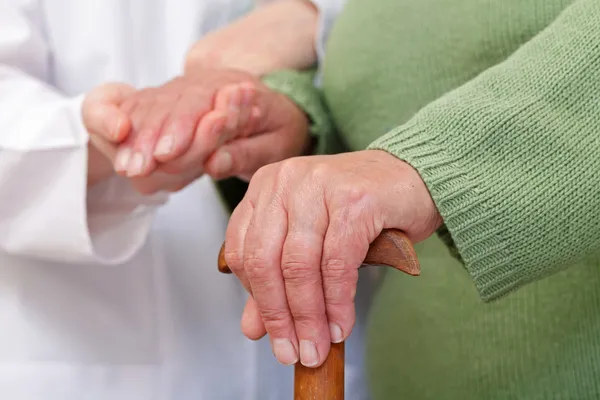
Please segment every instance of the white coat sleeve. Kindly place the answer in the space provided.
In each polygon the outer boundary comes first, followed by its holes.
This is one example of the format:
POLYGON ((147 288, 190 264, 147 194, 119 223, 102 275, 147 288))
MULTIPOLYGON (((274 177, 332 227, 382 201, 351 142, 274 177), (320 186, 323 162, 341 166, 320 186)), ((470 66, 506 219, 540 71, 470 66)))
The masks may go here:
POLYGON ((28 0, 0 0, 0 251, 15 255, 69 263, 87 263, 116 264, 126 261, 143 245, 152 221, 155 208, 165 200, 161 196, 145 197, 137 195, 124 179, 113 178, 87 190, 87 151, 88 135, 80 118, 82 97, 68 98, 43 82, 48 79, 50 53, 41 25, 37 23, 36 7, 28 0))

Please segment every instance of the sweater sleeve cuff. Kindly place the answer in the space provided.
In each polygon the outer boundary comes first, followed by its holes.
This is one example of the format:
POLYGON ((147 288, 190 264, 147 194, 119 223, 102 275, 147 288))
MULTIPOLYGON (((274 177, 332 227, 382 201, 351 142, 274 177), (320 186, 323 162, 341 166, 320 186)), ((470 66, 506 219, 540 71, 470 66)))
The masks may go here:
POLYGON ((282 70, 263 77, 263 83, 270 88, 285 95, 306 113, 310 121, 310 133, 317 141, 313 154, 334 154, 344 151, 344 147, 336 133, 319 89, 314 86, 314 71, 304 71, 282 70))
POLYGON ((600 180, 598 157, 600 146, 597 117, 599 110, 597 95, 600 91, 600 60, 598 56, 600 3, 596 0, 580 0, 567 7, 555 21, 503 62, 483 72, 468 83, 448 93, 422 109, 407 123, 377 140, 371 147, 384 150, 406 161, 418 170, 429 189, 464 263, 483 299, 490 300, 533 281, 538 280, 591 257, 597 258, 600 245, 600 197, 598 191, 600 180))
POLYGON ((505 225, 489 194, 477 187, 466 172, 466 168, 458 157, 452 155, 438 140, 439 133, 426 124, 419 124, 419 120, 413 120, 373 142, 368 148, 386 151, 413 166, 419 173, 427 186, 434 201, 445 223, 438 233, 453 255, 461 260, 472 278, 479 293, 483 300, 491 300, 512 290, 526 282, 538 277, 538 275, 528 277, 525 269, 519 268, 508 249, 515 243, 510 243, 502 229, 505 225))

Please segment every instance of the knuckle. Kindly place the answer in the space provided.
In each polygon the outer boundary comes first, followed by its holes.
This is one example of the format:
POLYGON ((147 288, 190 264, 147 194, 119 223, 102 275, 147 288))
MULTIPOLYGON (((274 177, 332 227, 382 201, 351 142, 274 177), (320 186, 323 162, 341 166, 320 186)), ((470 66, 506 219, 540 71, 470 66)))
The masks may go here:
MULTIPOLYGON (((289 315, 288 311, 284 309, 270 308, 264 308, 264 307, 260 309, 260 313, 265 323, 280 323, 282 329, 285 323, 286 325, 289 321, 289 315)), ((275 328, 272 325, 271 328, 275 328)))
POLYGON ((244 256, 244 268, 249 278, 250 279, 258 283, 263 282, 268 274, 268 265, 267 257, 263 254, 264 252, 258 249, 249 254, 244 256))
POLYGON ((232 271, 241 269, 243 265, 243 256, 240 251, 236 250, 229 250, 225 249, 224 256, 225 260, 232 271))
POLYGON ((265 327, 269 334, 276 337, 279 336, 287 336, 288 332, 293 331, 294 327, 291 315, 287 309, 280 309, 259 307, 259 312, 265 327))
POLYGON ((278 177, 284 179, 292 175, 300 170, 300 168, 299 161, 295 159, 288 159, 281 162, 278 171, 278 177))
POLYGON ((321 273, 324 281, 324 294, 326 302, 330 305, 342 305, 346 304, 348 300, 353 298, 356 290, 356 284, 358 280, 358 269, 350 266, 346 260, 339 258, 331 258, 323 262, 321 273))
POLYGON ((336 278, 345 276, 349 270, 346 260, 339 258, 331 258, 324 260, 321 267, 322 271, 323 277, 331 278, 335 279, 336 278))
POLYGON ((371 193, 363 187, 359 185, 353 184, 347 184, 341 188, 340 193, 339 191, 341 197, 342 195, 344 199, 346 199, 347 204, 361 204, 368 203, 372 197, 372 193, 371 193))
POLYGON ((256 169, 258 170, 254 173, 253 178, 250 184, 250 185, 255 186, 259 185, 256 182, 262 181, 269 178, 268 177, 273 173, 273 166, 271 165, 266 165, 256 169))
POLYGON ((296 285, 304 285, 318 282, 320 275, 317 268, 306 261, 299 258, 295 259, 292 258, 282 261, 281 269, 284 280, 289 283, 296 285))
POLYGON ((325 312, 307 309, 292 309, 291 311, 292 317, 295 323, 301 328, 308 328, 313 326, 319 324, 321 320, 325 317, 325 312))
POLYGON ((326 181, 331 179, 332 175, 331 167, 327 164, 324 163, 320 163, 312 167, 311 172, 311 177, 315 180, 321 182, 326 181))

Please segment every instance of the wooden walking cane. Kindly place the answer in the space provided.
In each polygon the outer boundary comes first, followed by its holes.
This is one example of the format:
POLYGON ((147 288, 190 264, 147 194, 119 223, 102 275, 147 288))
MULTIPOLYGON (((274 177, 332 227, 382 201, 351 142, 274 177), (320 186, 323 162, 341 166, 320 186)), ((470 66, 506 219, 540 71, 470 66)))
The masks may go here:
MULTIPOLYGON (((310 368, 303 366, 299 361, 295 366, 294 389, 294 400, 344 400, 344 342, 336 344, 332 344, 330 352, 324 363, 319 368, 310 368)), ((397 230, 384 230, 371 244, 362 266, 373 265, 388 266, 404 272, 410 275, 416 276, 420 274, 420 266, 412 244, 405 234, 397 230)), ((224 258, 224 243, 219 254, 218 265, 219 271, 223 273, 232 273, 224 258)))

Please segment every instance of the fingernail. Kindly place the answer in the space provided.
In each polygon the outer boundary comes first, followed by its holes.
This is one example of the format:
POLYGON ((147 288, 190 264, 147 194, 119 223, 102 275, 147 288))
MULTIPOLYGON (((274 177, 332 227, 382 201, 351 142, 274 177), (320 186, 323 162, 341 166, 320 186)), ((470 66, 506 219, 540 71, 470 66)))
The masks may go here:
POLYGON ((319 358, 317 350, 315 345, 312 341, 302 340, 300 343, 300 356, 301 362, 304 366, 309 367, 315 366, 319 362, 319 358))
POLYGON ((340 326, 334 323, 330 323, 330 330, 331 342, 334 343, 341 343, 343 340, 343 332, 340 326))
POLYGON ((129 160, 131 156, 131 151, 128 147, 124 149, 120 150, 119 151, 116 157, 115 164, 115 170, 121 172, 122 172, 126 171, 129 163, 129 160))
POLYGON ((289 339, 273 339, 273 351, 275 356, 280 363, 284 365, 291 365, 295 364, 298 360, 297 352, 289 339))
POLYGON ((127 175, 130 177, 132 176, 136 176, 141 174, 144 166, 144 162, 145 160, 143 154, 142 154, 138 152, 134 154, 132 158, 127 171, 127 175))
POLYGON ((174 139, 172 135, 168 135, 161 138, 158 143, 154 153, 157 156, 164 156, 169 154, 172 152, 174 141, 174 139))
POLYGON ((215 168, 218 175, 227 174, 232 168, 233 164, 233 160, 231 154, 227 151, 223 150, 218 152, 215 156, 215 168))

